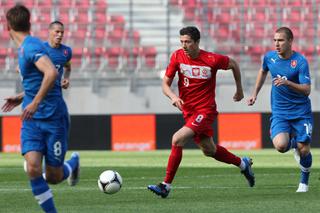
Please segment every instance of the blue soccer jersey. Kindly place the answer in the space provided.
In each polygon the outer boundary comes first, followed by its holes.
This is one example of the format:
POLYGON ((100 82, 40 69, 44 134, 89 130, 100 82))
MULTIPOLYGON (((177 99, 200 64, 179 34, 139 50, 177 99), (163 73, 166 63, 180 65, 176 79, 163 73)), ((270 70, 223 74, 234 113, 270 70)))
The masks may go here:
POLYGON ((67 46, 62 44, 57 48, 52 48, 47 41, 44 44, 48 53, 50 58, 55 66, 59 73, 59 75, 56 81, 56 83, 60 88, 61 86, 61 80, 63 75, 64 69, 63 69, 66 64, 67 63, 71 60, 72 56, 72 52, 71 48, 67 46))
MULTIPOLYGON (((23 101, 22 107, 23 109, 30 104, 39 90, 43 79, 43 73, 38 70, 35 64, 41 57, 49 54, 46 50, 45 46, 42 41, 35 37, 27 36, 24 40, 18 51, 18 56, 20 73, 22 77, 22 84, 24 89, 25 95, 23 101)), ((45 97, 39 105, 37 110, 33 116, 33 119, 44 119, 51 118, 53 119, 61 117, 61 114, 65 114, 67 111, 66 106, 63 100, 62 96, 61 87, 55 84, 49 91, 45 97)))
MULTIPOLYGON (((285 119, 310 118, 311 116, 311 102, 308 96, 302 94, 297 92, 285 85, 277 86, 272 85, 271 94, 271 100, 272 116, 280 116, 285 119)), ((296 52, 295 51, 289 59, 281 59, 276 51, 270 51, 264 56, 263 63, 262 67, 264 71, 270 71, 272 79, 279 77, 283 78, 298 84, 309 84, 311 83, 308 63, 304 56, 296 52)))

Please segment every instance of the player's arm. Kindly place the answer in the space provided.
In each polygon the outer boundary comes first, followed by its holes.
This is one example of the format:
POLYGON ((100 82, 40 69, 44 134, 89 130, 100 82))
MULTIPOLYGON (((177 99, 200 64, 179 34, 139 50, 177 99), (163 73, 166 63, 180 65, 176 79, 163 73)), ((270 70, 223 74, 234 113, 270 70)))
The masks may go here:
POLYGON ((3 112, 9 112, 13 110, 14 108, 22 103, 24 95, 24 92, 22 92, 18 94, 17 95, 8 97, 4 99, 6 101, 4 105, 3 105, 1 109, 2 109, 3 112))
POLYGON ((162 82, 162 90, 165 95, 171 99, 172 105, 176 106, 178 109, 182 111, 182 105, 184 104, 183 100, 178 97, 171 88, 172 82, 173 82, 173 78, 170 78, 165 75, 162 82))
POLYGON ((311 87, 310 84, 301 84, 295 83, 291 81, 284 79, 280 77, 278 77, 273 80, 274 85, 277 86, 285 85, 299 93, 300 93, 306 96, 310 96, 309 95, 311 91, 311 87))
POLYGON ((63 89, 67 89, 69 87, 70 83, 71 67, 71 63, 69 60, 64 66, 64 72, 63 81, 62 79, 61 85, 63 89))
POLYGON ((255 85, 254 90, 251 96, 247 101, 247 104, 250 106, 254 104, 257 98, 258 94, 262 87, 264 83, 267 76, 268 72, 266 72, 262 69, 264 68, 260 68, 260 70, 259 70, 255 85))
POLYGON ((22 118, 23 120, 27 119, 31 119, 33 115, 36 111, 38 107, 38 106, 45 97, 48 92, 52 87, 53 86, 58 75, 58 73, 51 61, 46 55, 44 55, 35 62, 35 66, 37 67, 39 71, 43 73, 43 79, 39 90, 33 100, 24 110, 22 114, 22 118))
POLYGON ((233 100, 236 101, 240 101, 242 100, 244 96, 243 91, 241 80, 241 76, 240 69, 238 63, 234 60, 235 59, 229 58, 229 62, 228 67, 227 69, 231 69, 233 73, 234 78, 236 85, 236 92, 234 96, 233 95, 233 100))

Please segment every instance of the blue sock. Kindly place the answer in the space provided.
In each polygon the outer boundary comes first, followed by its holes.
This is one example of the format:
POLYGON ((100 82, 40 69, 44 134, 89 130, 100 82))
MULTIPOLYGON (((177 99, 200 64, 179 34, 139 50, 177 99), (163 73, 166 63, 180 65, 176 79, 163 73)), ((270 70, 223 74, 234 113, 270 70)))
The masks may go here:
POLYGON ((64 161, 63 172, 64 170, 63 180, 67 179, 73 170, 77 167, 78 163, 78 159, 79 161, 78 157, 71 157, 70 160, 69 160, 65 162, 64 161))
POLYGON ((55 213, 57 212, 53 201, 53 196, 49 187, 47 183, 43 178, 42 176, 41 176, 34 179, 30 180, 30 183, 33 194, 38 203, 41 207, 46 213, 55 213))
POLYGON ((300 182, 305 184, 309 184, 308 183, 310 172, 311 167, 312 163, 312 155, 310 152, 309 154, 303 157, 300 157, 301 176, 300 182))

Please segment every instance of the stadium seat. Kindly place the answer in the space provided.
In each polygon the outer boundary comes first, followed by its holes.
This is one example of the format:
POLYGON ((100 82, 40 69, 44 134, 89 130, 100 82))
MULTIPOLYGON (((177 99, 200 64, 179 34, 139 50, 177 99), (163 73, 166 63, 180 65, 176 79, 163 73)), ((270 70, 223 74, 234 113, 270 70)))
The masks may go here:
POLYGON ((96 8, 102 8, 106 9, 108 5, 106 0, 96 0, 95 3, 96 8))
POLYGON ((72 11, 70 17, 70 22, 73 22, 83 24, 87 24, 92 21, 92 19, 90 13, 89 13, 90 11, 86 9, 82 9, 79 8, 71 10, 72 11))
POLYGON ((0 72, 4 71, 6 68, 6 64, 7 52, 7 48, 0 48, 0 72))
POLYGON ((80 71, 82 67, 83 63, 83 54, 88 50, 85 48, 79 47, 76 47, 72 48, 72 57, 71 61, 72 65, 72 69, 76 71, 80 71))
POLYGON ((106 71, 111 70, 111 71, 115 71, 119 70, 122 66, 122 56, 124 52, 123 48, 118 46, 116 46, 108 48, 104 55, 107 61, 107 65, 105 68, 106 71))
POLYGON ((59 11, 58 15, 55 18, 55 20, 58 20, 65 24, 68 24, 70 21, 70 14, 69 9, 70 11, 69 7, 62 7, 58 9, 60 10, 59 11))
POLYGON ((37 5, 39 8, 44 7, 50 7, 48 8, 52 7, 52 0, 37 0, 37 5))
POLYGON ((125 26, 125 20, 123 16, 121 15, 108 15, 107 18, 107 23, 105 24, 110 25, 111 29, 112 28, 111 30, 124 30, 125 26))
POLYGON ((121 29, 117 29, 112 31, 107 32, 106 37, 107 41, 108 39, 109 46, 116 45, 122 45, 123 39, 124 39, 124 35, 125 35, 123 30, 121 29))
POLYGON ((141 52, 140 47, 136 47, 130 48, 125 49, 123 54, 125 57, 126 63, 126 67, 128 67, 130 69, 136 69, 138 66, 138 61, 140 53, 141 52))
POLYGON ((138 30, 134 30, 134 28, 131 32, 130 30, 125 30, 124 33, 124 44, 125 46, 129 46, 130 45, 135 46, 135 47, 140 45, 140 34, 138 30))
POLYGON ((145 46, 143 47, 142 48, 142 55, 144 63, 142 64, 141 69, 145 69, 154 68, 156 67, 156 61, 157 51, 155 47, 153 46, 145 46))

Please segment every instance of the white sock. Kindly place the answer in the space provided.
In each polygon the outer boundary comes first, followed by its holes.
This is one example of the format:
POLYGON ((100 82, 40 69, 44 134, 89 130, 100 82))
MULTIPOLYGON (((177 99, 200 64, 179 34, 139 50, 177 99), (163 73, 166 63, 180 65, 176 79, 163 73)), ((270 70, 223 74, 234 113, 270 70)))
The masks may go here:
POLYGON ((171 184, 163 182, 161 183, 165 185, 167 190, 171 188, 171 184))
POLYGON ((239 167, 241 170, 241 171, 245 170, 246 166, 245 162, 241 159, 241 163, 240 163, 239 167))

